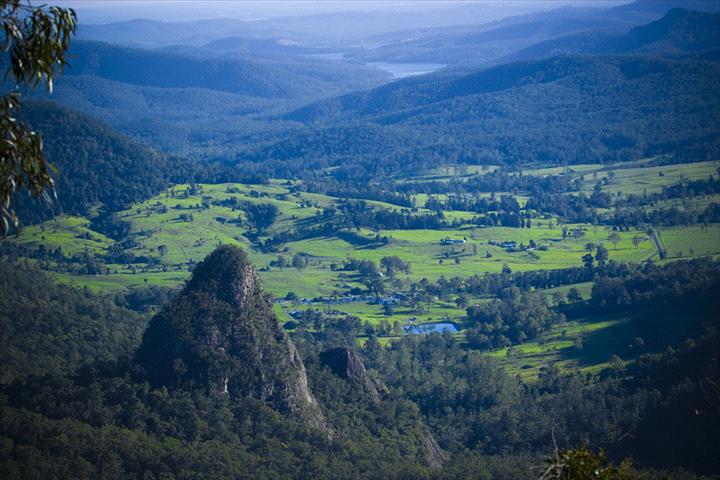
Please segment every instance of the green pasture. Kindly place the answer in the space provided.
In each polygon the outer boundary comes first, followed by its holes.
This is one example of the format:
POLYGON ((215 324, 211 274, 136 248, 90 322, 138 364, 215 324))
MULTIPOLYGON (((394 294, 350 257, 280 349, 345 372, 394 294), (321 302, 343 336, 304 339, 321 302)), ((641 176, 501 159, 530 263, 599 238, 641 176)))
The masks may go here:
POLYGON ((552 305, 552 297, 555 293, 559 293, 566 297, 571 288, 576 288, 584 300, 590 299, 592 290, 593 282, 584 282, 570 285, 563 285, 563 286, 546 289, 543 290, 543 292, 546 296, 548 303, 552 305))
POLYGON ((24 244, 36 247, 42 244, 47 248, 55 249, 60 246, 66 255, 73 255, 86 252, 92 254, 104 254, 114 241, 101 234, 90 229, 90 220, 84 217, 74 216, 60 216, 39 225, 25 227, 16 240, 20 244, 24 244))
POLYGON ((695 226, 663 228, 659 230, 659 234, 668 254, 668 258, 678 258, 709 255, 716 255, 720 254, 720 226, 716 225, 708 226, 695 226))
POLYGON ((720 165, 720 161, 707 161, 691 163, 656 166, 644 166, 633 168, 614 168, 596 172, 597 176, 593 173, 584 174, 586 192, 591 192, 595 184, 604 177, 608 178, 609 184, 603 185, 602 190, 613 194, 632 194, 653 193, 661 191, 663 187, 678 183, 681 180, 692 180, 705 179, 712 175, 717 176, 720 165))
POLYGON ((613 354, 625 361, 630 361, 642 354, 659 351, 692 337, 701 325, 688 322, 681 309, 660 310, 631 313, 598 315, 570 321, 554 326, 550 332, 531 342, 507 348, 497 349, 487 354, 498 360, 511 373, 517 375, 527 381, 534 381, 543 366, 553 364, 566 371, 578 371, 591 374, 609 366, 608 361, 613 354))
POLYGON ((414 182, 424 182, 437 181, 444 182, 461 179, 476 175, 482 175, 491 173, 501 168, 499 165, 463 165, 448 165, 425 170, 411 174, 406 174, 396 179, 399 183, 411 181, 414 182))
MULTIPOLYGON (((137 265, 133 268, 123 265, 108 265, 112 273, 101 276, 76 276, 57 274, 63 280, 100 290, 145 285, 177 285, 187 278, 192 264, 201 260, 220 244, 233 244, 243 247, 259 270, 265 288, 275 297, 283 297, 290 291, 302 297, 327 296, 350 287, 363 286, 356 272, 339 272, 331 268, 349 258, 372 260, 378 264, 383 257, 396 255, 410 264, 411 273, 388 283, 388 289, 401 290, 411 281, 498 272, 506 265, 514 271, 555 269, 579 266, 587 243, 602 244, 608 248, 611 260, 640 262, 656 255, 655 245, 642 230, 619 232, 617 244, 609 241, 611 230, 604 227, 578 224, 558 225, 557 219, 533 219, 532 228, 482 227, 467 225, 445 230, 390 230, 348 229, 329 236, 316 236, 286 243, 279 252, 263 253, 248 239, 242 210, 210 204, 234 197, 241 201, 271 203, 278 208, 279 216, 275 222, 260 238, 323 224, 322 208, 334 204, 338 199, 323 195, 289 191, 293 184, 282 180, 274 180, 265 185, 223 184, 198 184, 190 195, 190 185, 177 185, 154 197, 116 214, 117 219, 131 224, 127 253, 158 260, 156 266, 137 265), (282 254, 288 261, 297 253, 308 259, 308 267, 301 270, 269 266, 282 254), (490 242, 514 241, 527 246, 531 240, 541 247, 532 251, 508 251, 490 242), (465 240, 464 244, 442 245, 443 238, 465 240), (388 238, 387 243, 377 240, 377 235, 388 238), (563 227, 569 234, 563 240, 563 227), (190 215, 192 222, 182 219, 190 215)), ((61 246, 66 254, 85 253, 103 255, 114 242, 91 229, 87 218, 64 216, 24 230, 16 242, 53 249, 61 246)), ((665 228, 661 230, 661 237, 671 258, 720 253, 720 225, 665 228)), ((695 175, 703 176, 714 162, 665 167, 628 168, 627 171, 663 168, 673 175, 674 168, 695 169, 695 175)), ((449 218, 466 220, 475 215, 470 212, 451 211, 446 214, 449 218)), ((400 208, 378 202, 368 202, 388 208, 400 208)), ((369 319, 375 318, 368 312, 360 312, 369 319)), ((575 171, 584 170, 583 166, 572 166, 575 171)))
POLYGON ((383 305, 362 302, 339 304, 330 304, 296 305, 287 302, 282 305, 286 311, 296 309, 302 310, 313 309, 324 311, 336 311, 359 318, 362 322, 377 325, 383 321, 388 321, 391 325, 397 321, 403 326, 408 325, 448 321, 461 325, 466 321, 466 312, 455 305, 445 302, 437 301, 427 305, 422 305, 419 310, 400 305, 393 306, 393 315, 385 315, 383 305))

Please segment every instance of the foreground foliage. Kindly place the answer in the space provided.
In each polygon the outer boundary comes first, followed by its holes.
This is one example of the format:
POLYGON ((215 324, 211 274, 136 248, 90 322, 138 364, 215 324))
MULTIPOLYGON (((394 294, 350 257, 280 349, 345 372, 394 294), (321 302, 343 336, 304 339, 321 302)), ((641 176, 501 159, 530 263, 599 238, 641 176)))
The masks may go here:
POLYGON ((20 86, 33 89, 43 85, 51 92, 57 69, 62 70, 67 62, 66 55, 71 39, 77 27, 77 19, 74 10, 55 7, 35 7, 24 0, 1 0, 0 5, 0 48, 3 52, 2 69, 3 82, 11 79, 13 91, 0 98, 0 193, 0 231, 4 236, 11 227, 17 228, 18 222, 13 203, 18 192, 25 189, 37 197, 53 187, 54 183, 47 165, 40 136, 29 127, 18 122, 15 113, 20 107, 20 86))

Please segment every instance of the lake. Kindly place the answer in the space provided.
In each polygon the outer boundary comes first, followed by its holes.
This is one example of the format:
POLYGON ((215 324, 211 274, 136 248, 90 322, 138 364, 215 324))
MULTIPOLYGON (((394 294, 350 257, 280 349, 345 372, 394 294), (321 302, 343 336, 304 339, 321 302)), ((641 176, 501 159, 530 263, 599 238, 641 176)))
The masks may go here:
MULTIPOLYGON (((428 63, 402 63, 380 62, 371 62, 364 65, 378 68, 388 72, 396 79, 425 74, 433 72, 447 66, 446 64, 428 63)), ((329 52, 325 53, 309 54, 308 56, 316 58, 321 58, 327 60, 336 60, 345 61, 345 52, 329 52)))
POLYGON ((445 67, 446 65, 442 64, 428 63, 399 63, 377 62, 366 63, 368 66, 372 66, 386 71, 392 74, 394 78, 401 78, 430 73, 445 67))
POLYGON ((403 328, 404 333, 409 334, 427 334, 436 332, 439 333, 448 332, 453 333, 457 333, 459 330, 455 324, 448 322, 439 322, 435 323, 429 323, 417 325, 405 325, 403 328))

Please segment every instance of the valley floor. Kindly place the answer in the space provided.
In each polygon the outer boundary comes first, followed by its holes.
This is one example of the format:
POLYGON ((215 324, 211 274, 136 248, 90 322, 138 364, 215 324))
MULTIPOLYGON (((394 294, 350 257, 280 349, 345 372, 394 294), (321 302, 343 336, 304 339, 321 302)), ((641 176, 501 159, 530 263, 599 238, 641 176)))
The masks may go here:
MULTIPOLYGON (((460 305, 454 295, 417 301, 409 290, 413 284, 496 273, 567 269, 581 266, 589 244, 606 246, 611 260, 619 263, 653 261, 659 264, 681 259, 720 255, 720 224, 656 227, 650 236, 646 228, 619 230, 600 225, 563 223, 560 218, 547 215, 534 219, 531 228, 489 227, 470 224, 475 212, 446 209, 444 218, 455 223, 452 228, 399 230, 395 229, 341 228, 325 233, 321 226, 337 215, 330 210, 344 199, 303 191, 299 182, 275 180, 263 185, 227 184, 174 185, 163 193, 113 215, 113 222, 128 224, 128 235, 116 241, 93 229, 93 221, 88 217, 64 216, 25 229, 14 242, 33 261, 56 276, 60 281, 98 291, 151 286, 175 287, 187 280, 194 265, 222 243, 243 247, 260 272, 265 290, 277 299, 276 314, 290 329, 296 326, 307 312, 319 311, 336 320, 348 315, 380 331, 383 343, 403 334, 411 326, 443 322, 452 324, 458 341, 464 341, 464 327, 467 323, 466 304, 488 301, 488 297, 469 297, 460 305), (384 257, 396 257, 409 264, 409 271, 383 277, 385 292, 368 294, 365 290, 367 278, 357 271, 342 267, 349 261, 371 261, 380 266, 384 257), (251 229, 242 205, 269 205, 276 207, 277 216, 272 225, 258 233, 251 229), (266 246, 268 239, 287 235, 279 245, 266 246)), ((624 318, 611 317, 574 319, 531 342, 490 353, 523 378, 535 378, 540 367, 552 361, 594 372, 619 348, 605 348, 602 354, 588 354, 593 339, 623 329, 624 318)), ((636 162, 610 169, 600 166, 574 166, 570 169, 534 169, 523 174, 540 176, 564 174, 590 179, 611 173, 613 180, 602 188, 613 195, 629 192, 657 191, 682 179, 703 179, 715 172, 718 161, 655 167, 636 162)), ((455 179, 491 173, 496 169, 447 168, 418 174, 412 181, 455 179)), ((589 298, 593 284, 586 282, 548 288, 544 292, 551 305, 574 287, 583 299, 589 298)), ((367 208, 409 212, 401 205, 366 200, 367 208)), ((433 214, 424 205, 428 195, 415 195, 413 215, 433 214)), ((713 197, 698 197, 684 202, 696 205, 718 200, 713 197)))

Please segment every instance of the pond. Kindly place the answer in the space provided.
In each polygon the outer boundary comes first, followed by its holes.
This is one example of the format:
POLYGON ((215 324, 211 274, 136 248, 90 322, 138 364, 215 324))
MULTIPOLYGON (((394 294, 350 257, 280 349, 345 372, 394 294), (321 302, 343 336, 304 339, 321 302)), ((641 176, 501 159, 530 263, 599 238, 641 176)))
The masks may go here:
POLYGON ((452 333, 457 333, 459 330, 457 326, 453 323, 447 322, 439 322, 435 323, 430 323, 415 325, 406 325, 402 328, 405 334, 427 334, 436 332, 439 333, 447 332, 452 333))

